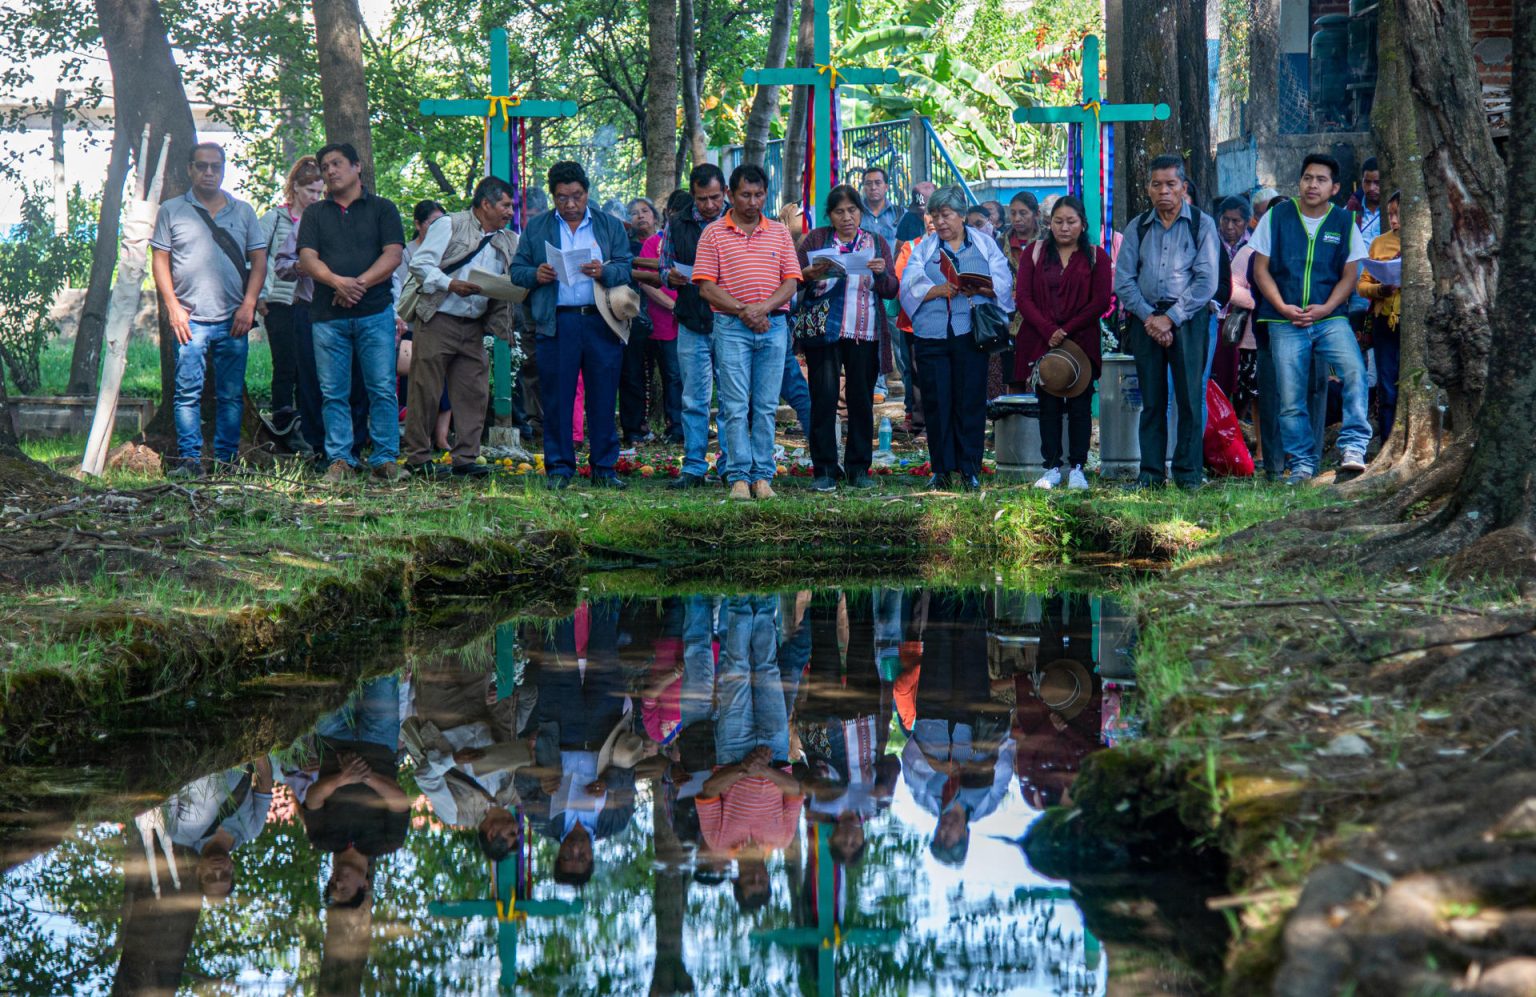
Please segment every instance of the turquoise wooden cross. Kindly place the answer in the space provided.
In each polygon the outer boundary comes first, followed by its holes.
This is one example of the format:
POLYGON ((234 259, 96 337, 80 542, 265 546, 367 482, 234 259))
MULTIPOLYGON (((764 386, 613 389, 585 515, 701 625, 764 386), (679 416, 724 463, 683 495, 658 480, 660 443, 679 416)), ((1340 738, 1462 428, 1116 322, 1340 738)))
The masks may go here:
MULTIPOLYGON (((490 32, 490 61, 491 95, 477 99, 424 99, 418 104, 421 115, 437 117, 472 117, 486 120, 489 151, 488 174, 516 183, 518 178, 511 176, 513 160, 513 130, 510 126, 512 119, 572 117, 578 112, 577 103, 569 100, 525 100, 510 93, 508 32, 499 26, 490 32)), ((510 347, 498 339, 494 342, 492 362, 494 411, 497 417, 510 417, 512 381, 510 347)), ((520 219, 515 219, 512 228, 520 229, 520 219)))
POLYGON ((1103 212, 1102 201, 1101 126, 1106 123, 1167 120, 1172 111, 1167 104, 1107 104, 1102 101, 1099 85, 1099 38, 1089 34, 1082 42, 1082 103, 1074 106, 1016 108, 1013 113, 1014 122, 1024 123, 1077 124, 1083 126, 1082 152, 1084 205, 1087 216, 1090 242, 1095 245, 1101 244, 1100 227, 1103 212))
MULTIPOLYGON (((823 204, 831 186, 832 109, 838 84, 871 85, 900 82, 900 74, 894 69, 843 68, 835 64, 832 57, 829 10, 829 0, 814 0, 814 67, 748 70, 742 78, 748 85, 806 85, 813 88, 813 114, 815 133, 812 148, 808 150, 805 167, 812 175, 810 216, 818 226, 828 224, 823 204)), ((799 178, 784 177, 785 185, 799 182, 799 178)), ((776 210, 778 205, 770 205, 768 210, 776 210)))
POLYGON ((579 914, 584 909, 581 901, 534 900, 517 897, 516 859, 510 856, 492 864, 492 899, 434 901, 429 904, 429 915, 436 917, 463 918, 487 917, 495 918, 497 926, 497 950, 500 967, 499 982, 503 988, 514 992, 517 987, 517 956, 519 933, 523 923, 529 917, 564 917, 579 914))
POLYGON ((900 939, 901 931, 894 929, 855 928, 843 932, 835 911, 835 867, 830 851, 830 830, 823 834, 819 825, 813 824, 810 831, 816 858, 816 907, 817 923, 815 927, 775 929, 753 932, 750 937, 754 943, 779 945, 791 948, 817 948, 817 976, 818 992, 821 997, 835 997, 837 952, 844 946, 889 949, 900 939))

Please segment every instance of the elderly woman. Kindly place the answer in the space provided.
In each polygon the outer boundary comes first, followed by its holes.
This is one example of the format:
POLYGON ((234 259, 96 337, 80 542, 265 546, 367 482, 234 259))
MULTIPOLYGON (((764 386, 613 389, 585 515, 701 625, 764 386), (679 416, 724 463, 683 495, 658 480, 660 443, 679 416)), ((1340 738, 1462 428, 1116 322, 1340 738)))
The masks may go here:
POLYGON ((830 191, 826 204, 831 225, 813 229, 800 243, 798 251, 808 302, 817 307, 824 301, 828 304, 825 338, 801 341, 810 376, 811 398, 810 453, 813 465, 813 490, 834 492, 841 477, 853 488, 874 488, 869 472, 872 462, 874 385, 879 372, 881 345, 891 337, 883 301, 896 298, 899 288, 891 246, 880 236, 860 229, 865 210, 857 190, 850 185, 840 185, 830 191), (809 253, 832 249, 838 255, 870 252, 869 275, 850 276, 837 269, 828 255, 810 263, 809 253), (841 381, 846 382, 848 436, 844 462, 838 462, 836 421, 841 381))
POLYGON ((965 489, 978 489, 985 433, 988 356, 976 349, 972 335, 972 312, 983 303, 994 304, 1008 314, 1014 310, 1012 278, 1006 258, 993 239, 965 226, 966 196, 957 185, 938 189, 927 202, 935 234, 916 245, 900 281, 900 301, 913 324, 914 348, 928 437, 932 488, 946 487, 952 474, 958 472, 965 489), (946 272, 990 276, 991 290, 970 289, 961 292, 959 284, 946 276, 946 272))

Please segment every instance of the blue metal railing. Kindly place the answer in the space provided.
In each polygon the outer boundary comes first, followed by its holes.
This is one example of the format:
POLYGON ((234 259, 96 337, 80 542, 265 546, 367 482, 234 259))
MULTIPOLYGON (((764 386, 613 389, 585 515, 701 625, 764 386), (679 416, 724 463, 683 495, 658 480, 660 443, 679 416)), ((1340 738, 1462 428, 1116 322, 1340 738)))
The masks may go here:
MULTIPOLYGON (((914 183, 922 178, 912 146, 912 119, 903 119, 843 129, 841 145, 842 182, 860 183, 854 171, 877 165, 886 171, 893 199, 902 204, 914 183)), ((929 119, 922 117, 923 149, 916 150, 927 165, 928 179, 941 186, 959 184, 971 204, 979 203, 929 119)), ((769 180, 766 203, 768 212, 775 213, 785 199, 783 168, 784 140, 774 139, 767 143, 764 165, 769 180)), ((727 176, 744 160, 744 147, 734 144, 722 150, 719 163, 727 176)))
POLYGON ((954 162, 947 149, 928 118, 924 117, 922 123, 928 148, 929 160, 934 175, 931 179, 940 186, 946 185, 940 178, 941 171, 937 164, 941 163, 948 172, 949 182, 960 186, 966 196, 969 203, 973 205, 979 203, 969 186, 964 176, 954 162))

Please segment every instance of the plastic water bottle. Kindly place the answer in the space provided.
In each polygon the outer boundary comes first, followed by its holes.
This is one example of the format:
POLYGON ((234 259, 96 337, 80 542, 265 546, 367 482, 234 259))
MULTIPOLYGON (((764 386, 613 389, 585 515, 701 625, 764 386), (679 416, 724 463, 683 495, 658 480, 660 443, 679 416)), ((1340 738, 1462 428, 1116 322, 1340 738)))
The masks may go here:
POLYGON ((882 417, 879 425, 877 453, 883 458, 892 458, 892 424, 889 417, 882 417))

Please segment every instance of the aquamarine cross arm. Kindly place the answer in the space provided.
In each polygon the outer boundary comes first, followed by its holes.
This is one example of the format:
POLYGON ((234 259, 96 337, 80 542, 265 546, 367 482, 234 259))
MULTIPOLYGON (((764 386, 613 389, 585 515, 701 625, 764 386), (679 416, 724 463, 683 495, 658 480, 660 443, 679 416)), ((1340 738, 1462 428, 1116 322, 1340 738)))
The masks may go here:
MULTIPOLYGON (((488 99, 424 99, 418 104, 421 115, 449 117, 494 117, 500 114, 496 103, 488 99)), ((509 116, 536 118, 569 117, 577 114, 579 108, 574 100, 523 100, 507 108, 509 116)))
POLYGON ((1095 120, 1104 123, 1165 120, 1172 114, 1168 104, 1101 104, 1097 116, 1092 109, 1080 106, 1016 108, 1012 115, 1018 123, 1090 124, 1095 120))
POLYGON ((869 85, 894 84, 900 82, 900 73, 894 69, 851 68, 847 69, 835 68, 832 72, 811 68, 791 68, 747 70, 743 75, 744 82, 750 85, 769 85, 773 86, 796 85, 830 85, 833 71, 836 77, 836 85, 869 85))

